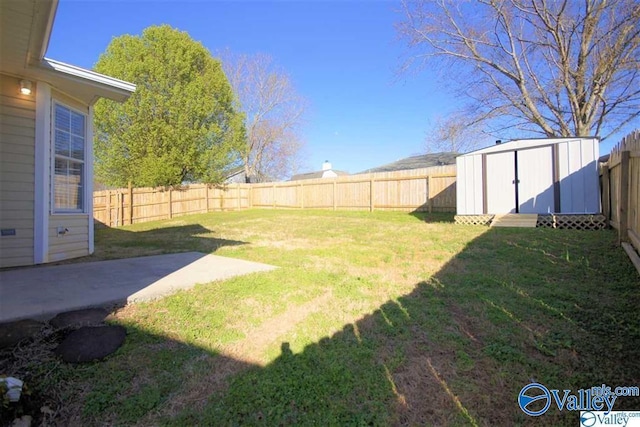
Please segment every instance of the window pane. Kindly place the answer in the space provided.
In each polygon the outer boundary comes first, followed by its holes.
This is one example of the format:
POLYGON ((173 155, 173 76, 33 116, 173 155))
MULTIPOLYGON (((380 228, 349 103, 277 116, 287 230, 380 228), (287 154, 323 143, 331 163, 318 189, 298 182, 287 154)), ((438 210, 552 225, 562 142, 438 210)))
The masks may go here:
POLYGON ((69 132, 70 130, 70 110, 63 106, 56 104, 55 109, 55 128, 69 132))
POLYGON ((54 193, 55 209, 65 209, 69 205, 68 198, 68 160, 55 159, 54 193))
POLYGON ((54 204, 56 210, 83 210, 84 195, 83 193, 84 187, 83 182, 84 164, 63 159, 55 159, 54 204))
POLYGON ((53 185, 54 210, 61 211, 82 211, 84 207, 84 165, 85 143, 86 116, 75 112, 65 106, 55 104, 55 122, 54 143, 55 151, 53 185))
POLYGON ((61 155, 69 157, 70 155, 70 137, 68 133, 62 131, 56 130, 55 133, 55 155, 61 155))
POLYGON ((84 138, 75 136, 72 137, 72 142, 71 153, 70 157, 80 160, 84 160, 84 138))
POLYGON ((84 116, 80 114, 73 112, 71 112, 71 133, 75 135, 84 137, 84 116))
POLYGON ((69 209, 76 209, 81 210, 83 205, 83 181, 82 183, 83 171, 84 165, 80 163, 74 162, 69 162, 70 169, 69 178, 69 209))

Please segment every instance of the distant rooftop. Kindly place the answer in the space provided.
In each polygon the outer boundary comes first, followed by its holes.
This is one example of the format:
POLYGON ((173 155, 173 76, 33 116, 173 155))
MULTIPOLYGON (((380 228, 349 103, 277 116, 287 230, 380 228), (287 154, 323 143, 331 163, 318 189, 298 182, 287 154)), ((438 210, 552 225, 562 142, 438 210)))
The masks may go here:
POLYGON ((453 165, 457 162, 455 159, 458 153, 450 152, 441 152, 439 153, 433 153, 408 157, 394 162, 360 172, 360 174, 365 173, 388 172, 423 168, 436 166, 453 165))
POLYGON ((331 177, 350 175, 348 172, 331 169, 328 170, 323 170, 305 173, 293 175, 290 180, 293 181, 308 179, 326 178, 331 177))

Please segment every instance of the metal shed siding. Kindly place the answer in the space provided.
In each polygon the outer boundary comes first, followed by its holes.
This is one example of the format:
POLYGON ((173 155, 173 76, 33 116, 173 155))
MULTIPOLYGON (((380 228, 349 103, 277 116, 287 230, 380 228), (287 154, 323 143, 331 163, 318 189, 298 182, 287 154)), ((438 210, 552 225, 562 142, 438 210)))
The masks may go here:
POLYGON ((490 147, 457 157, 458 185, 457 214, 468 215, 488 213, 492 214, 514 212, 516 207, 516 195, 515 181, 517 172, 518 184, 518 212, 523 213, 600 213, 600 196, 597 163, 599 147, 597 138, 552 139, 518 140, 490 147), (555 184, 554 177, 557 173, 559 183, 555 184), (556 202, 560 203, 559 210, 556 202), (483 155, 485 160, 483 169, 483 155), (486 194, 482 193, 486 187, 486 194), (486 213, 484 206, 486 199, 486 213))
POLYGON ((597 139, 576 140, 560 143, 558 148, 559 154, 561 212, 566 213, 594 213, 600 211, 600 200, 598 170, 597 166, 598 150, 597 139))
POLYGON ((460 156, 456 158, 457 180, 456 185, 457 191, 456 204, 458 213, 467 215, 482 214, 483 208, 483 201, 482 184, 478 190, 473 183, 478 182, 482 183, 482 162, 480 156, 460 156))
POLYGON ((554 211, 554 193, 553 146, 544 146, 542 147, 525 149, 517 151, 518 159, 518 193, 519 199, 518 201, 520 213, 549 213, 554 211))
POLYGON ((486 155, 486 187, 487 213, 493 214, 498 213, 510 213, 515 212, 515 206, 516 202, 513 182, 515 178, 514 155, 513 151, 491 153, 486 155))

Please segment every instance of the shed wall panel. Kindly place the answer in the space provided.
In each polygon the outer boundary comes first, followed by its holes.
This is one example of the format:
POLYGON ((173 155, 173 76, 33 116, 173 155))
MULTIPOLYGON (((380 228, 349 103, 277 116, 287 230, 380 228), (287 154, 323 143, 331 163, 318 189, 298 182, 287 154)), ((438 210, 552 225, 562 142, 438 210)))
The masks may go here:
POLYGON ((561 209, 563 213, 595 213, 600 211, 599 190, 599 182, 597 166, 597 140, 591 139, 587 140, 574 140, 561 143, 559 147, 561 209))
POLYGON ((469 157, 459 157, 456 159, 457 177, 457 187, 456 208, 456 212, 460 215, 465 215, 472 214, 472 207, 467 205, 467 188, 473 184, 473 180, 467 175, 466 168, 467 161, 472 158, 471 156, 469 157))
POLYGON ((489 214, 508 213, 514 213, 516 205, 514 182, 515 178, 514 153, 513 151, 487 154, 486 161, 487 210, 489 214))
POLYGON ((482 168, 482 158, 479 154, 478 156, 461 156, 456 159, 457 163, 457 177, 456 182, 457 192, 456 201, 458 214, 463 215, 483 214, 483 208, 482 168))
POLYGON ((532 148, 517 151, 518 155, 518 193, 519 213, 549 213, 554 212, 553 164, 552 155, 552 147, 548 146, 546 147, 532 148))

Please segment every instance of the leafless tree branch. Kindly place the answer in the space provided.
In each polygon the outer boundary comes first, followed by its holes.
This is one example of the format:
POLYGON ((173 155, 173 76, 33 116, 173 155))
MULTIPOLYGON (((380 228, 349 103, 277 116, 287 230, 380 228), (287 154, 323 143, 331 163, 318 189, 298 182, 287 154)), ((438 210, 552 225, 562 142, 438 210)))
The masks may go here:
POLYGON ((242 155, 246 176, 261 181, 279 180, 287 177, 296 172, 303 143, 300 130, 306 105, 306 101, 296 91, 287 73, 275 65, 271 57, 263 54, 251 55, 235 55, 227 51, 221 54, 223 67, 235 92, 240 109, 244 111, 247 143, 242 155))
POLYGON ((464 115, 457 111, 449 122, 457 128, 463 123, 484 123, 489 128, 511 128, 511 123, 519 123, 519 129, 529 132, 535 131, 547 136, 600 136, 602 140, 640 118, 640 59, 640 4, 635 0, 469 0, 403 0, 404 20, 397 27, 400 35, 405 39, 412 54, 404 69, 418 65, 434 68, 453 65, 466 72, 458 87, 460 93, 474 95, 465 97, 469 102, 464 115))

